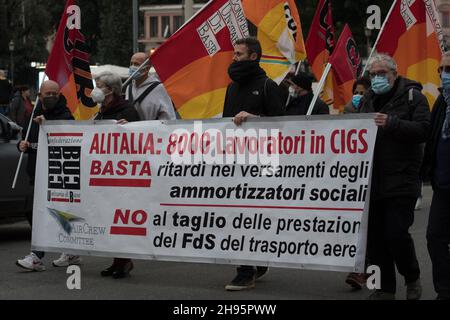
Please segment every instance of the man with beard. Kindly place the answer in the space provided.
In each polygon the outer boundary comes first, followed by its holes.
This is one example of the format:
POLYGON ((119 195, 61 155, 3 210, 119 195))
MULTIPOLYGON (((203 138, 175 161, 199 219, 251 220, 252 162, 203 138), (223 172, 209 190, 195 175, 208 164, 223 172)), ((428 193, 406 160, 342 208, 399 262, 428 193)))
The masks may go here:
MULTIPOLYGON (((235 42, 233 61, 228 70, 229 75, 233 82, 228 86, 224 106, 223 117, 234 117, 234 123, 238 126, 245 122, 248 118, 266 116, 279 116, 283 115, 283 103, 278 86, 274 81, 268 78, 264 70, 260 67, 259 63, 262 55, 262 49, 258 40, 254 38, 243 38, 235 42)), ((224 288, 229 291, 238 291, 255 287, 255 280, 260 278, 266 274, 268 269, 267 267, 241 266, 237 268, 237 276, 224 288)))

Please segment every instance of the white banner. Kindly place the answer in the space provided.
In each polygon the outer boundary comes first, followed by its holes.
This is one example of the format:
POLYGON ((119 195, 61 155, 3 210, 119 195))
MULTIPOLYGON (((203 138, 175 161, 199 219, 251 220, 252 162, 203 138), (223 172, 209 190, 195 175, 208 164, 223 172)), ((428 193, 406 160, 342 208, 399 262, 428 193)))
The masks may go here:
POLYGON ((156 121, 131 123, 122 126, 106 122, 47 122, 40 130, 34 206, 33 249, 87 255, 175 261, 276 266, 280 267, 362 272, 364 267, 372 159, 377 130, 371 115, 353 115, 340 117, 325 116, 311 117, 262 118, 248 122, 238 129, 229 118, 220 120, 164 122, 156 121))

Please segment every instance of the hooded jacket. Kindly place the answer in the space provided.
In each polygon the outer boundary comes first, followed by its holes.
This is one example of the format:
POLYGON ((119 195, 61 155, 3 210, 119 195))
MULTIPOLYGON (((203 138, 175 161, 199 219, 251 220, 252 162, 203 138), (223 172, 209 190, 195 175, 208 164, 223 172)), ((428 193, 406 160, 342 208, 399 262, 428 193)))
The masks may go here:
POLYGON ((277 84, 272 80, 268 78, 264 70, 260 67, 258 62, 254 61, 245 61, 244 64, 233 63, 230 69, 237 65, 240 70, 238 70, 233 82, 228 86, 226 94, 223 113, 223 117, 233 117, 243 111, 256 115, 263 116, 279 116, 283 115, 283 104, 280 91, 277 84), (239 67, 244 65, 244 68, 239 67))
MULTIPOLYGON (((27 171, 30 179, 30 183, 34 183, 35 173, 36 167, 37 153, 39 134, 40 126, 30 118, 27 122, 27 124, 23 131, 23 140, 25 140, 26 134, 26 127, 28 129, 29 121, 33 121, 31 125, 28 141, 30 144, 30 148, 27 149, 26 153, 28 154, 27 171)), ((54 109, 50 110, 44 110, 40 100, 37 105, 34 113, 33 118, 43 115, 46 120, 74 120, 71 112, 67 106, 67 102, 64 96, 61 94, 59 99, 54 109)))
POLYGON ((422 88, 421 84, 399 76, 392 90, 385 95, 377 96, 372 90, 368 90, 362 99, 359 110, 360 113, 369 113, 380 112, 388 115, 388 124, 383 128, 379 128, 375 147, 372 182, 372 199, 380 199, 400 196, 411 197, 418 197, 420 193, 420 170, 423 158, 423 143, 428 140, 430 125, 430 113, 428 101, 421 92, 422 88))

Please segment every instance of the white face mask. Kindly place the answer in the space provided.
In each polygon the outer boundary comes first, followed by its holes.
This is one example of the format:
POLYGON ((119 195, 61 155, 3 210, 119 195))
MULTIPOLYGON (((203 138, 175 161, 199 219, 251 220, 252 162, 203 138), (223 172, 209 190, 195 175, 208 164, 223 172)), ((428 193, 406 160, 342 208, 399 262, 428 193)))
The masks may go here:
POLYGON ((101 104, 105 101, 106 97, 105 93, 99 88, 97 86, 91 93, 91 97, 93 101, 99 104, 101 104))

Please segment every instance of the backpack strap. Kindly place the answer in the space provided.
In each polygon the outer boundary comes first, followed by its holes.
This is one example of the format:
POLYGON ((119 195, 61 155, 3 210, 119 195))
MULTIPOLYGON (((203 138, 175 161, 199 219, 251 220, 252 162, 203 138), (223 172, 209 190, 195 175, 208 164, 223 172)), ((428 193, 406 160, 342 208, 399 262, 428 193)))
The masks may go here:
POLYGON ((134 102, 134 98, 132 92, 132 84, 131 82, 128 86, 128 100, 133 106, 134 102))
POLYGON ((130 87, 129 101, 133 107, 136 103, 141 103, 145 98, 149 94, 158 86, 162 83, 161 82, 155 81, 136 99, 133 99, 131 93, 131 85, 130 87))

